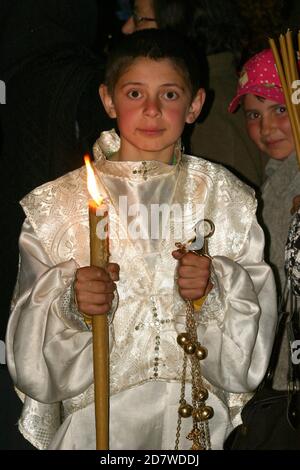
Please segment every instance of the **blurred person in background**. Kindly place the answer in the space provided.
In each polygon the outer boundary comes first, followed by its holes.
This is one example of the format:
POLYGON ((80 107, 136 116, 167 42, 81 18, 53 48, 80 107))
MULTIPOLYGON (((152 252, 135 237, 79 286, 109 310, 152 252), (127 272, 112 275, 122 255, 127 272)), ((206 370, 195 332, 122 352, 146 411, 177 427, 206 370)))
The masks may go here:
MULTIPOLYGON (((254 55, 264 49, 269 47, 268 37, 277 37, 280 33, 285 32, 290 25, 296 4, 300 5, 298 0, 251 0, 251 8, 249 8, 249 1, 243 0, 236 0, 237 7, 245 25, 245 29, 246 41, 242 48, 242 65, 254 55)), ((300 26, 298 21, 297 29, 300 26)))

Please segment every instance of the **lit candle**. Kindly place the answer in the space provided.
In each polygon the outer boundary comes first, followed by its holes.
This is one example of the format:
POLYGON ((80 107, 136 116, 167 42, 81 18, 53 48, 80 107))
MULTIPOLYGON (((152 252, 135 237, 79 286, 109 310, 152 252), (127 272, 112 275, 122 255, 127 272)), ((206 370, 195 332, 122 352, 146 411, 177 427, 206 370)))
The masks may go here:
MULTIPOLYGON (((108 323, 107 314, 101 315, 93 315, 92 320, 93 342, 94 390, 95 388, 95 411, 96 433, 96 450, 109 450, 109 353, 108 330, 108 323)), ((92 198, 89 202, 90 245, 90 265, 104 268, 107 266, 109 255, 109 244, 107 226, 108 212, 107 207, 102 196, 100 195, 93 169, 91 165, 89 156, 84 157, 87 170, 87 180, 88 190, 92 198)))

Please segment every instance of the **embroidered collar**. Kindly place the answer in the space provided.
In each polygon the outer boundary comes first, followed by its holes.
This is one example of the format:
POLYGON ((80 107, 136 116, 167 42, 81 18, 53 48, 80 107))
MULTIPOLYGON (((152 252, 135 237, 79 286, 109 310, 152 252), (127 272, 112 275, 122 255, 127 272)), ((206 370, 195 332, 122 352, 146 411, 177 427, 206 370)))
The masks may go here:
POLYGON ((103 132, 94 145, 93 152, 97 167, 103 169, 108 174, 123 178, 131 179, 135 181, 145 181, 153 177, 172 174, 177 171, 181 161, 182 149, 179 141, 176 147, 172 165, 153 160, 154 161, 141 161, 137 162, 133 161, 110 161, 109 158, 120 149, 120 139, 113 128, 113 130, 103 132))

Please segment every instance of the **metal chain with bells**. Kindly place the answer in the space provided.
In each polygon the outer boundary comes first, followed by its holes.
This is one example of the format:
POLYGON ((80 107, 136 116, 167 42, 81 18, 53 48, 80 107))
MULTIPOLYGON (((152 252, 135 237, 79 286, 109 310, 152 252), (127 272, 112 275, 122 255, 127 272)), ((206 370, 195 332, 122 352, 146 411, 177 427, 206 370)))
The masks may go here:
MULTIPOLYGON (((192 417, 193 426, 186 438, 192 441, 192 445, 191 450, 210 450, 211 446, 208 422, 213 416, 214 412, 213 408, 205 403, 208 398, 208 390, 204 387, 202 379, 200 362, 206 358, 208 353, 207 349, 199 343, 197 336, 197 327, 194 315, 194 307, 192 301, 186 300, 186 332, 180 333, 177 338, 177 342, 182 347, 184 352, 183 367, 181 385, 181 392, 178 411, 178 419, 175 446, 175 450, 178 450, 180 437, 182 419, 184 419, 192 417), (186 375, 188 358, 190 363, 192 381, 191 404, 187 402, 185 395, 186 375)), ((193 252, 201 256, 209 256, 206 238, 210 237, 214 231, 214 224, 208 220, 202 221, 210 225, 210 231, 204 234, 204 243, 202 249, 193 252)), ((187 249, 181 245, 180 248, 187 249)))

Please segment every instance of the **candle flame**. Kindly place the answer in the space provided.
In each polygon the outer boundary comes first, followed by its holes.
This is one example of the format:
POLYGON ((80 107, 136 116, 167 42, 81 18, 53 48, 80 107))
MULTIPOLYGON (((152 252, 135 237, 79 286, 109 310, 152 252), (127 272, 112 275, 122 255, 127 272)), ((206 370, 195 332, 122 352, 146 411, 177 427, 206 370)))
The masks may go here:
POLYGON ((99 207, 104 199, 101 195, 97 186, 96 178, 91 163, 90 158, 87 154, 86 156, 85 154, 84 159, 86 165, 87 173, 87 184, 88 190, 92 198, 99 207))

